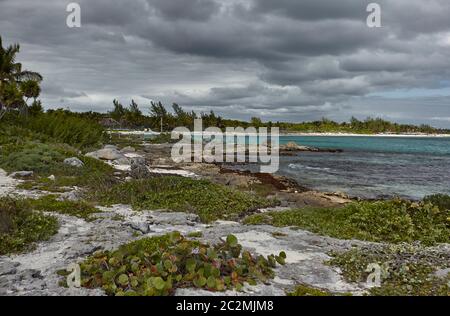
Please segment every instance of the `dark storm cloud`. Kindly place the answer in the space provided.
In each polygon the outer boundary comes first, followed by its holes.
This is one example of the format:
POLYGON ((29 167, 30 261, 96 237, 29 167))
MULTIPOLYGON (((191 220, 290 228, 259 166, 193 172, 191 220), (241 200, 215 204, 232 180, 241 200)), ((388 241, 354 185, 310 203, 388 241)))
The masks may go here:
POLYGON ((275 1, 271 0, 256 0, 253 7, 254 11, 260 13, 281 15, 293 18, 299 20, 312 20, 335 19, 350 19, 361 20, 362 18, 360 13, 366 9, 368 2, 364 1, 346 0, 333 1, 321 0, 304 0, 300 1, 284 0, 279 0, 275 1))
POLYGON ((366 26, 368 0, 133 0, 79 0, 82 10, 82 29, 70 29, 65 26, 67 1, 0 0, 0 32, 6 43, 21 42, 22 51, 18 58, 31 69, 40 71, 45 77, 42 98, 48 107, 70 107, 77 110, 106 110, 110 108, 112 99, 117 98, 126 104, 134 97, 147 112, 150 100, 161 100, 169 104, 176 102, 190 109, 201 111, 215 110, 226 115, 242 118, 259 115, 267 119, 303 120, 328 116, 344 120, 353 115, 369 115, 418 122, 422 120, 438 125, 449 124, 450 115, 450 106, 448 102, 450 75, 448 64, 450 56, 450 5, 447 0, 380 0, 383 28, 371 29, 366 26), (399 91, 396 98, 385 96, 393 91, 399 91))
POLYGON ((169 20, 175 20, 184 19, 198 21, 204 21, 209 19, 212 15, 218 11, 220 7, 218 3, 212 0, 194 0, 190 1, 182 0, 147 0, 150 5, 155 9, 158 14, 165 18, 169 20))

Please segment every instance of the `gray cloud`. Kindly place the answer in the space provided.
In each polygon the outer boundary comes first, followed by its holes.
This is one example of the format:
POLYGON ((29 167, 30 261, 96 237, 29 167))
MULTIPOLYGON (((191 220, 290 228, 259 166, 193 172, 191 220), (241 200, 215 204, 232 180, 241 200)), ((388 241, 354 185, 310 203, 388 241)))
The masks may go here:
POLYGON ((147 109, 150 100, 161 100, 169 104, 175 102, 197 111, 213 110, 232 117, 243 118, 259 115, 266 119, 294 120, 315 119, 326 116, 342 120, 354 115, 384 116, 402 121, 425 122, 440 126, 449 126, 448 120, 436 118, 450 117, 449 95, 450 71, 447 65, 450 58, 450 6, 447 0, 380 0, 383 28, 371 29, 365 25, 367 0, 303 0, 137 0, 133 1, 109 0, 79 0, 82 10, 82 29, 70 29, 65 26, 67 1, 48 0, 43 3, 30 0, 0 0, 0 33, 6 43, 20 42, 23 48, 19 58, 28 68, 39 71, 46 77, 42 97, 47 107, 70 107, 77 110, 108 110, 113 98, 119 98, 125 103, 135 97, 147 109), (396 98, 389 97, 391 93, 398 94, 396 98))

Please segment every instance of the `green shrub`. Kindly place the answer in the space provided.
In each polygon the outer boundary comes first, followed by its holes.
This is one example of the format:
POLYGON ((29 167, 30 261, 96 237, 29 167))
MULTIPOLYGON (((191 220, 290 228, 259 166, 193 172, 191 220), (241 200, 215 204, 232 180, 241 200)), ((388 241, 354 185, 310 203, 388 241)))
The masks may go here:
POLYGON ((30 199, 25 201, 28 203, 30 209, 47 212, 54 212, 66 215, 73 216, 84 219, 87 221, 91 221, 96 219, 93 215, 98 213, 101 211, 92 205, 84 201, 61 201, 57 200, 57 196, 52 195, 48 195, 37 199, 30 199))
POLYGON ((20 116, 10 113, 1 120, 2 128, 0 131, 0 145, 5 144, 22 143, 28 141, 37 141, 49 143, 64 143, 80 149, 88 149, 98 147, 107 138, 103 128, 96 120, 83 116, 83 114, 60 110, 58 110, 27 117, 20 116))
POLYGON ((287 296, 316 296, 314 297, 323 296, 333 296, 330 292, 312 287, 305 285, 298 285, 293 292, 289 292, 288 291, 287 296))
POLYGON ((425 197, 423 201, 426 203, 430 203, 438 207, 441 211, 450 210, 450 197, 449 195, 439 194, 435 194, 437 195, 433 195, 425 197))
POLYGON ((271 255, 266 258, 262 256, 256 257, 247 251, 243 251, 235 236, 230 235, 225 242, 212 246, 187 239, 175 232, 170 234, 158 237, 147 238, 122 246, 117 250, 96 253, 81 264, 81 276, 82 286, 88 288, 102 288, 108 295, 147 296, 159 296, 172 295, 178 287, 194 287, 206 289, 212 291, 223 291, 229 289, 235 289, 240 290, 245 282, 254 285, 258 282, 265 282, 274 276, 273 268, 278 263, 283 265, 286 257, 283 252, 278 256, 271 255))
POLYGON ((50 144, 46 144, 34 142, 28 142, 20 145, 6 145, 2 147, 0 158, 0 167, 10 172, 23 170, 34 171, 40 173, 48 173, 57 168, 62 167, 62 161, 70 155, 70 149, 63 145, 50 144))
POLYGON ((152 135, 147 138, 146 141, 152 144, 156 144, 175 143, 179 141, 178 139, 173 140, 170 133, 161 133, 163 134, 152 135))
POLYGON ((25 122, 26 127, 35 132, 47 135, 60 142, 65 143, 80 148, 94 147, 100 144, 104 140, 105 136, 103 127, 93 120, 83 117, 79 114, 60 110, 42 114, 28 118, 25 122))
POLYGON ((414 203, 406 201, 380 201, 378 202, 362 202, 350 204, 342 208, 332 209, 303 209, 254 215, 247 218, 244 223, 252 225, 259 224, 269 224, 279 227, 294 226, 320 234, 343 239, 356 239, 379 242, 389 242, 394 243, 420 241, 427 245, 432 245, 436 243, 448 243, 450 239, 450 210, 441 210, 437 207, 427 203, 414 203))
POLYGON ((44 215, 40 212, 32 211, 30 209, 24 201, 7 198, 0 198, 0 255, 4 255, 26 251, 31 249, 34 243, 40 241, 47 240, 58 231, 58 223, 57 219, 51 216, 44 215))
POLYGON ((368 295, 383 296, 446 296, 450 295, 450 274, 441 278, 433 274, 439 269, 446 269, 450 267, 450 254, 437 253, 421 247, 411 245, 401 244, 399 245, 394 245, 355 249, 342 253, 332 253, 333 259, 328 262, 328 264, 339 267, 342 271, 345 279, 351 282, 366 282, 369 276, 374 270, 367 267, 376 264, 380 267, 381 286, 372 288, 368 291, 368 295))
POLYGON ((221 185, 202 180, 196 180, 182 177, 170 176, 168 177, 158 177, 142 180, 136 180, 124 183, 108 188, 106 187, 98 188, 97 192, 93 192, 93 199, 99 201, 104 204, 130 204, 137 209, 145 209, 156 210, 161 209, 184 212, 190 212, 199 215, 203 222, 208 222, 220 219, 236 219, 248 212, 250 212, 258 208, 267 207, 274 204, 274 201, 267 200, 250 194, 234 190, 221 185))

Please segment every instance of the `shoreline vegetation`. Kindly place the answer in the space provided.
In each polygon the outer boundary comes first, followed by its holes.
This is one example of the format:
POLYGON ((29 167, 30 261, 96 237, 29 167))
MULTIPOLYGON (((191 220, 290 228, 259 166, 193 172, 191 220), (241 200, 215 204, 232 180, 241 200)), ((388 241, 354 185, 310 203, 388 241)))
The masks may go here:
MULTIPOLYGON (((2 116, 0 120, 0 251, 1 295, 175 295, 203 295, 203 290, 228 294, 289 295, 295 296, 324 295, 450 295, 450 196, 434 195, 417 202, 403 200, 375 201, 353 200, 342 194, 313 191, 288 178, 277 175, 236 171, 226 165, 203 163, 175 163, 170 159, 171 144, 166 135, 147 141, 131 133, 127 135, 107 134, 107 128, 148 128, 168 130, 174 126, 190 126, 198 115, 175 105, 173 115, 160 103, 151 103, 151 116, 144 116, 135 101, 127 108, 114 100, 114 110, 107 115, 98 113, 74 113, 67 110, 44 110, 38 100, 40 76, 32 83, 23 84, 21 66, 2 68, 12 70, 1 77, 0 98, 2 116), (68 288, 65 269, 75 263, 80 265, 82 279, 81 288, 68 288), (383 266, 382 283, 374 289, 366 284, 369 264, 383 266), (35 99, 31 106, 25 102, 30 97, 35 99), (36 88, 32 95, 28 87, 36 88)), ((435 133, 439 131, 426 126, 416 127, 394 124, 377 119, 339 124, 325 119, 319 122, 289 125, 268 122, 285 130, 356 131, 363 132, 435 133)), ((200 115, 207 126, 261 126, 267 124, 256 118, 249 122, 226 120, 212 113, 200 115)), ((19 51, 1 49, 3 55, 19 51)))

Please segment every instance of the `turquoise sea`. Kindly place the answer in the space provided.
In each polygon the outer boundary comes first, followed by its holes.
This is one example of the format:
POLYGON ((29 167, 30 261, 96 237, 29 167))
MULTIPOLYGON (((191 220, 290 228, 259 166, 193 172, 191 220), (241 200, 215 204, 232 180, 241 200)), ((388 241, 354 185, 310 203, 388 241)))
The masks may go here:
POLYGON ((293 157, 281 157, 280 174, 294 178, 301 184, 311 188, 326 191, 335 191, 344 192, 354 196, 369 198, 400 196, 415 199, 420 199, 429 194, 442 193, 450 194, 450 138, 412 137, 379 137, 327 136, 283 136, 280 140, 281 145, 290 141, 303 145, 321 148, 332 148, 343 149, 344 153, 299 153, 293 157))

